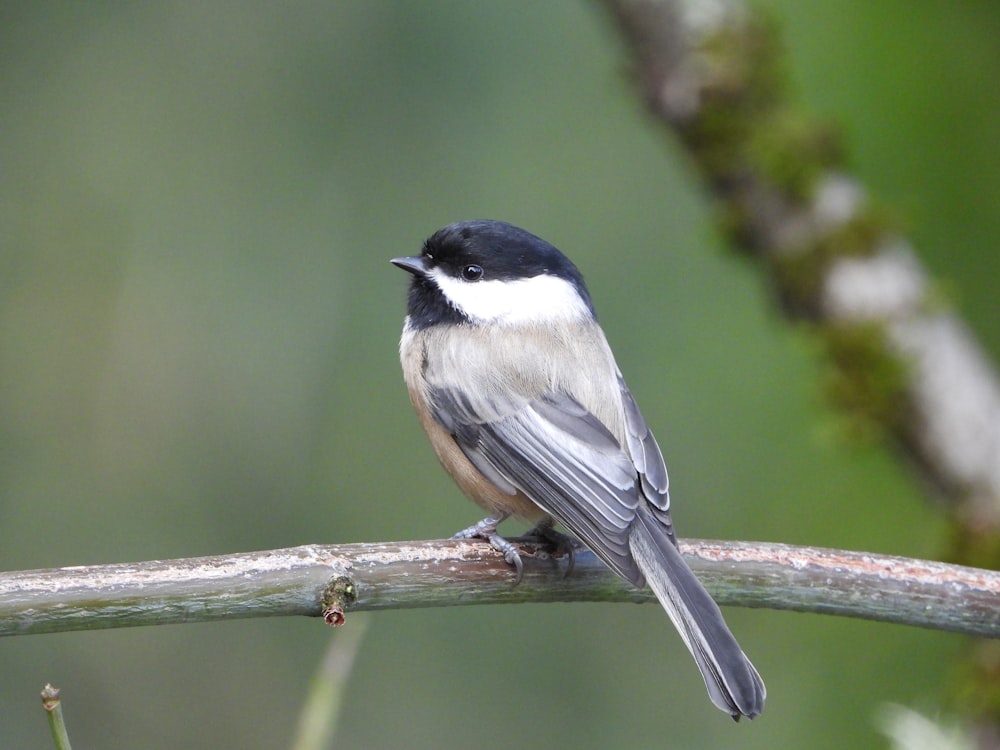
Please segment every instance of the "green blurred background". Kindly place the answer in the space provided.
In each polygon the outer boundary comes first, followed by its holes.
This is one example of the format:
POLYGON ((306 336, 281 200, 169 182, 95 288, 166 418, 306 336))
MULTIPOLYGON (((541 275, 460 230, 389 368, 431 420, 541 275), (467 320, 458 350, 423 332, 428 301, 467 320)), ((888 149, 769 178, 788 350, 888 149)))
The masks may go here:
MULTIPOLYGON (((621 365, 667 455, 680 533, 685 536, 759 539, 934 557, 946 550, 946 531, 915 482, 884 449, 844 445, 837 418, 822 403, 815 345, 776 317, 754 267, 727 254, 713 228, 710 210, 681 153, 646 116, 628 83, 626 59, 607 16, 591 2, 6 3, 0 18, 0 568, 14 569, 204 555, 293 545, 442 537, 479 518, 439 468, 409 408, 395 355, 406 277, 388 264, 445 222, 474 217, 501 218, 526 227, 567 251, 584 271, 621 365)), ((730 623, 768 683, 769 709, 757 722, 735 725, 710 705, 693 664, 658 607, 590 604, 468 608, 375 614, 349 686, 338 740, 360 748, 647 747, 884 748, 872 718, 886 700, 934 710, 965 644, 959 636, 803 614, 728 609, 730 623)), ((836 2, 763 1, 784 24, 792 70, 805 106, 846 126, 858 175, 878 197, 900 207, 924 260, 942 279, 993 356, 1000 354, 996 293, 1000 262, 1000 5, 992 0, 844 0, 836 2)), ((50 742, 37 695, 47 680, 63 688, 72 739, 81 747, 286 747, 317 661, 334 634, 316 620, 288 618, 4 639, 0 644, 0 748, 39 748, 50 742)))

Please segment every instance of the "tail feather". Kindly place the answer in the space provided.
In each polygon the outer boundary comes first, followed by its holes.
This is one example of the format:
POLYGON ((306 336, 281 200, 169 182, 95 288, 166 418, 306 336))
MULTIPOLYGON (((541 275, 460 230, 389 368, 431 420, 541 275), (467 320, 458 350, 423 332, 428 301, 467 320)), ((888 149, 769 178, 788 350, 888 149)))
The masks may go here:
POLYGON ((742 716, 753 719, 763 711, 766 694, 765 687, 757 671, 742 650, 726 624, 719 608, 684 561, 665 529, 647 507, 641 506, 629 536, 630 548, 640 569, 697 663, 713 703, 737 720, 742 716))

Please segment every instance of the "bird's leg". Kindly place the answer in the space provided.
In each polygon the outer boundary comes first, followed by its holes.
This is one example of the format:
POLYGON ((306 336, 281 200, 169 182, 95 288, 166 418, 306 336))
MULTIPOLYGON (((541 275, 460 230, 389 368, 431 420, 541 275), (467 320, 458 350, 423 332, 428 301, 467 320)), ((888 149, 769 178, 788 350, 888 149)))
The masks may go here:
POLYGON ((492 547, 503 555, 506 562, 515 568, 517 576, 515 586, 521 582, 523 575, 523 563, 516 547, 497 533, 497 528, 500 523, 507 518, 508 514, 486 517, 473 525, 453 535, 452 539, 465 539, 480 538, 489 542, 492 547))
POLYGON ((565 575, 569 576, 573 571, 575 564, 575 551, 579 544, 576 539, 558 531, 554 528, 555 521, 550 517, 545 517, 523 535, 521 539, 536 541, 544 545, 551 555, 565 554, 567 558, 567 567, 565 575))

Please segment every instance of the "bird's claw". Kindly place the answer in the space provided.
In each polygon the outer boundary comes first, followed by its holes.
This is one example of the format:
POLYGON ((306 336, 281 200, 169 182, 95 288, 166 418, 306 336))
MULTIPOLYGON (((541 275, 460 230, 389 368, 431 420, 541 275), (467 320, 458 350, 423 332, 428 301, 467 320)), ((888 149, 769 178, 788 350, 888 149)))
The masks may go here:
POLYGON ((502 521, 506 519, 506 516, 490 516, 454 534, 451 539, 469 539, 476 538, 489 539, 490 536, 495 536, 497 527, 502 521))
POLYGON ((490 516, 471 526, 453 535, 452 539, 465 539, 480 538, 486 540, 498 552, 503 555, 505 562, 515 568, 516 574, 515 586, 519 584, 523 577, 523 562, 516 546, 498 534, 496 530, 498 526, 507 516, 500 517, 490 516))
POLYGON ((517 586, 521 581, 523 577, 523 562, 519 552, 513 544, 499 535, 495 533, 487 537, 487 539, 492 547, 503 555, 506 563, 513 566, 516 571, 516 579, 514 585, 517 586))
POLYGON ((574 538, 555 529, 551 519, 547 519, 540 522, 519 539, 538 543, 544 546, 550 555, 557 556, 564 553, 567 557, 567 568, 564 575, 568 576, 573 572, 575 565, 575 552, 579 544, 574 538))

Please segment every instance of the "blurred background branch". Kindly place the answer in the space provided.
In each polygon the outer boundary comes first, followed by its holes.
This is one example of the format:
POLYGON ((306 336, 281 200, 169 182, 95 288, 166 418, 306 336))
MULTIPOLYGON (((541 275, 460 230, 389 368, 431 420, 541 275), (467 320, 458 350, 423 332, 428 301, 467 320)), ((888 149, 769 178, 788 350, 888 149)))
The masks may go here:
MULTIPOLYGON (((346 612, 533 602, 655 602, 648 590, 639 591, 609 571, 590 551, 576 552, 572 574, 565 574, 566 560, 555 560, 531 545, 525 549, 525 578, 515 587, 511 567, 484 544, 467 541, 434 541, 304 547, 227 556, 16 572, 0 574, 0 636, 222 620, 280 615, 319 615, 328 582, 346 577, 356 597, 346 612)), ((776 544, 688 540, 681 543, 688 561, 720 604, 833 614, 1000 638, 1000 573, 945 564, 883 555, 776 544)))
POLYGON ((1000 527, 1000 381, 992 364, 931 279, 887 212, 868 199, 864 187, 846 172, 845 146, 834 127, 805 114, 790 94, 784 52, 776 24, 737 0, 605 0, 631 52, 636 80, 650 111, 677 135, 715 201, 720 224, 735 248, 758 261, 785 314, 792 320, 809 323, 825 347, 829 396, 863 433, 888 436, 930 483, 941 491, 964 526, 993 535, 1000 527))

